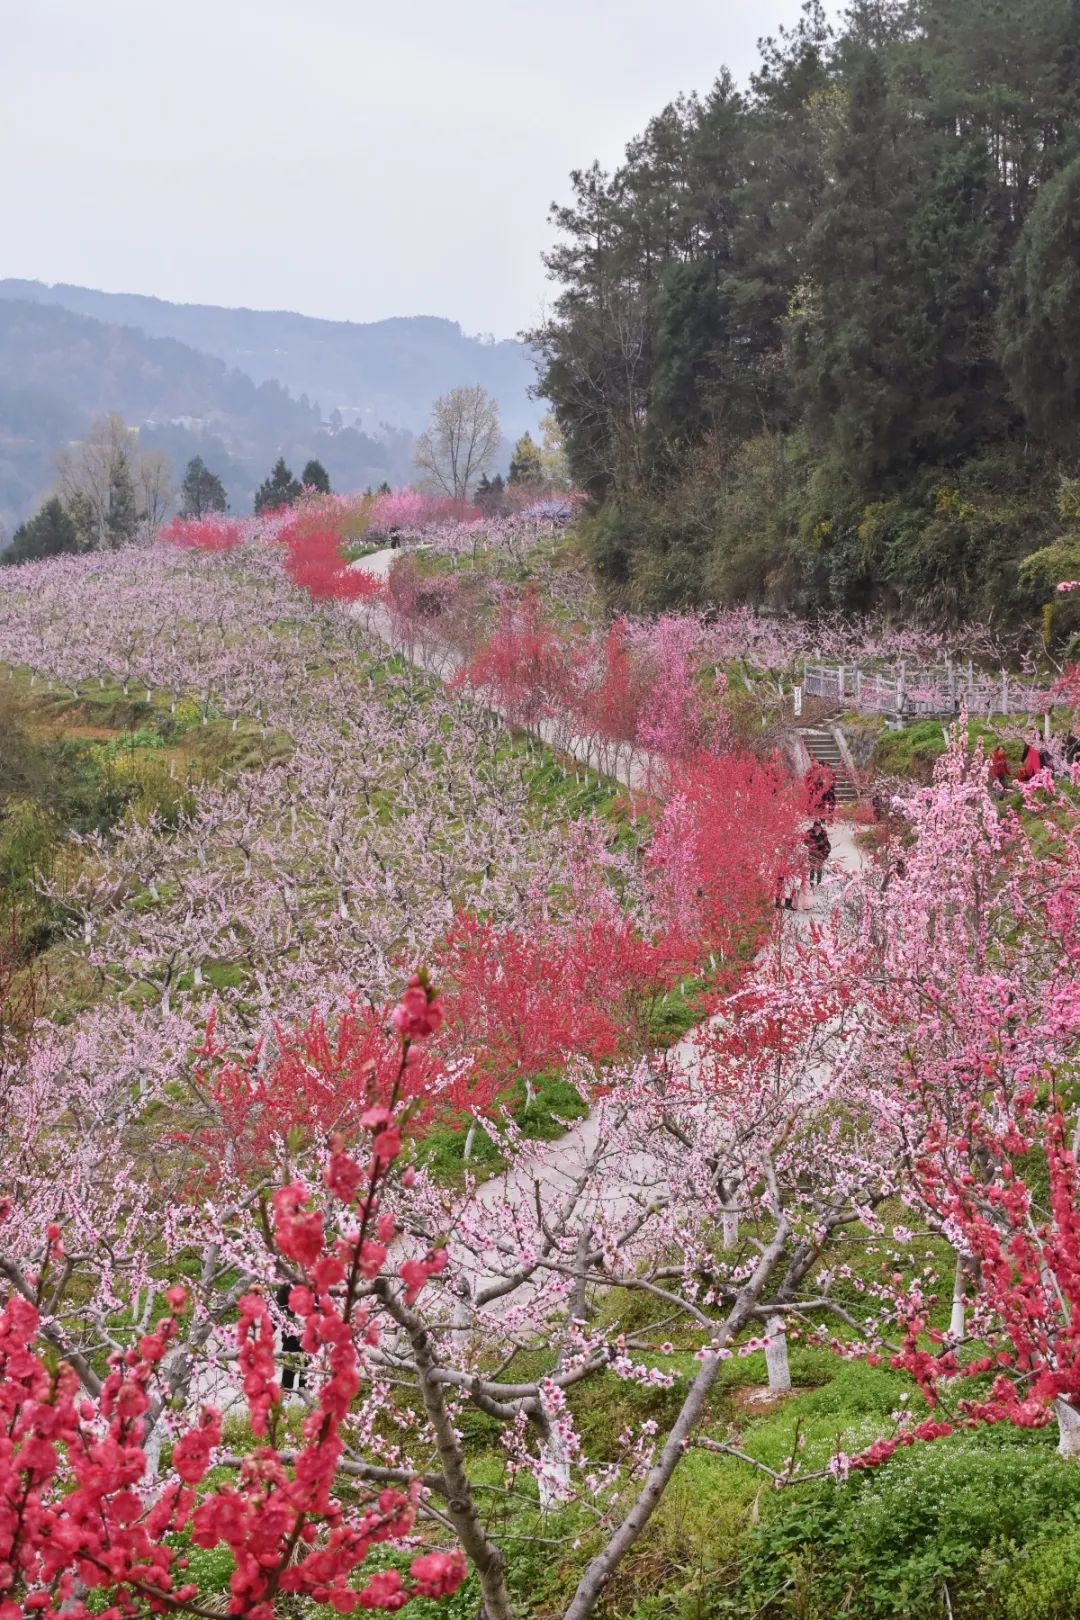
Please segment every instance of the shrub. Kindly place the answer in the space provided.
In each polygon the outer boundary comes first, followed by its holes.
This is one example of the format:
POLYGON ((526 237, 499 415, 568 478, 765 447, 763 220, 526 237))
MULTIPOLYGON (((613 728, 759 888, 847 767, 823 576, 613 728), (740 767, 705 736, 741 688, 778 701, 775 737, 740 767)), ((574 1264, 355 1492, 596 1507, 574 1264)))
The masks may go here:
POLYGON ((896 1455, 888 1467, 838 1486, 811 1487, 776 1497, 745 1540, 742 1587, 747 1613, 821 1620, 841 1612, 869 1620, 939 1620, 946 1584, 956 1620, 1035 1620, 1075 1615, 1075 1571, 1080 1553, 1080 1469, 1056 1455, 1049 1437, 1016 1431, 993 1431, 953 1438, 896 1455))

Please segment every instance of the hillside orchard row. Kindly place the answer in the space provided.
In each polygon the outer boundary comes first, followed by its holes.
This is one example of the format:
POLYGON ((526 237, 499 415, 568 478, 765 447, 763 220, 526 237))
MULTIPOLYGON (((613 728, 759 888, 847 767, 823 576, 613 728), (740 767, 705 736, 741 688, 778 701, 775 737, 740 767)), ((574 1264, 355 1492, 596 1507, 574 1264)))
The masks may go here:
MULTIPOLYGON (((192 785, 178 817, 128 814, 114 833, 85 840, 55 891, 77 946, 101 973, 101 997, 67 1022, 0 1020, 4 1147, 0 1269, 9 1291, 0 1319, 0 1616, 74 1614, 214 1613, 184 1550, 223 1546, 231 1561, 229 1612, 266 1620, 290 1592, 346 1612, 450 1594, 472 1568, 488 1620, 510 1620, 505 1511, 522 1504, 587 1514, 569 1620, 584 1620, 649 1522, 688 1447, 742 1455, 709 1406, 725 1363, 763 1348, 782 1388, 788 1343, 799 1336, 908 1373, 913 1396, 892 1427, 859 1447, 792 1456, 773 1482, 879 1466, 893 1451, 985 1423, 1058 1424, 1063 1451, 1080 1453, 1080 1253, 1073 1070, 1080 1023, 1080 852, 1072 784, 1036 777, 1017 812, 991 803, 984 761, 955 738, 932 787, 906 795, 888 837, 824 918, 801 932, 772 901, 800 864, 803 792, 778 761, 734 746, 715 649, 735 623, 673 620, 608 628, 501 585, 455 641, 452 690, 387 659, 386 636, 417 635, 446 609, 381 586, 340 561, 341 530, 312 511, 186 533, 152 549, 32 564, 0 581, 0 646, 14 682, 85 697, 99 683, 284 740, 268 764, 192 785), (647 792, 568 820, 558 794, 537 792, 539 745, 513 740, 489 701, 526 728, 553 718, 649 761, 647 792), (501 1106, 513 1082, 562 1066, 593 1110, 592 1128, 557 1178, 501 1106), (427 1132, 480 1116, 506 1163, 506 1194, 439 1183, 417 1155, 427 1132), (574 1403, 594 1382, 667 1390, 666 1417, 631 1421, 598 1450, 583 1443, 574 1403), (649 1009, 688 978, 707 985, 692 1051, 656 1047, 649 1009), (301 1336, 308 1371, 299 1419, 286 1411, 273 1333, 286 1325, 301 1336), (466 1438, 474 1415, 498 1435, 502 1474, 476 1476, 466 1438), (512 712, 528 696, 519 668, 541 669, 542 713, 512 712), (242 1441, 221 1410, 240 1391, 249 1414, 242 1441)), ((530 513, 470 547, 498 555, 559 515, 530 513)), ((765 673, 782 669, 779 629, 763 631, 753 658, 765 673)), ((456 524, 429 525, 432 547, 457 547, 456 524)), ((9 968, 0 979, 13 1009, 21 981, 9 968)))

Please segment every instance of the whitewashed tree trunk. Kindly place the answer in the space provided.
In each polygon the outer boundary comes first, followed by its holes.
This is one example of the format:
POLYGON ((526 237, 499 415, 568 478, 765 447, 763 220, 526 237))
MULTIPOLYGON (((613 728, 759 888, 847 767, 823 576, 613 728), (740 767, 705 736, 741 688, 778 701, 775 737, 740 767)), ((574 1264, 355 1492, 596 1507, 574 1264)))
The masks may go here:
POLYGON ((475 1116, 472 1116, 467 1131, 463 1151, 463 1157, 466 1161, 471 1160, 477 1127, 477 1120, 475 1116))
POLYGON ((777 1393, 789 1393, 792 1387, 790 1373, 788 1353, 788 1345, 783 1317, 777 1315, 769 1319, 766 1330, 769 1341, 765 1350, 769 1389, 777 1393))
POLYGON ((143 1484, 150 1484, 157 1480, 160 1469, 160 1463, 164 1426, 160 1418, 154 1426, 145 1444, 144 1451, 146 1460, 143 1484))
POLYGON ((725 1250, 730 1250, 737 1246, 739 1235, 739 1213, 734 1204, 730 1202, 723 1210, 721 1219, 722 1245, 725 1250))
POLYGON ((545 1421, 545 1433, 540 1445, 540 1454, 545 1467, 538 1479, 539 1497, 541 1512, 557 1507, 564 1499, 570 1483, 570 1461, 560 1432, 551 1419, 542 1403, 541 1408, 545 1421))
POLYGON ((955 1263, 953 1291, 949 1333, 952 1338, 959 1339, 964 1338, 966 1327, 966 1286, 969 1274, 969 1265, 966 1257, 957 1251, 955 1263))
POLYGON ((1059 1397, 1055 1401, 1055 1410, 1059 1427, 1059 1455, 1080 1460, 1080 1411, 1063 1398, 1059 1397))

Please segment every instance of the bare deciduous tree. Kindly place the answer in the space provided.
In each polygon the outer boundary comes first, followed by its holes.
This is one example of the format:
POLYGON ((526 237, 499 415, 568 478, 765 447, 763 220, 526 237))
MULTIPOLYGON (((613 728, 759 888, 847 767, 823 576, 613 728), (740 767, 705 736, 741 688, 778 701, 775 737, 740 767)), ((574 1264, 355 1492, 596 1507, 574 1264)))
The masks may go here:
POLYGON ((112 412, 94 420, 82 441, 64 446, 55 456, 58 492, 80 528, 83 544, 92 549, 105 549, 113 543, 111 519, 114 493, 118 483, 129 477, 136 436, 118 413, 112 412))
POLYGON ((138 528, 151 535, 165 517, 172 500, 173 483, 169 459, 158 450, 137 454, 137 435, 115 411, 94 420, 83 439, 65 446, 54 458, 58 492, 76 524, 82 544, 89 549, 108 549, 134 540, 138 528))
POLYGON ((145 534, 152 536, 164 520, 172 504, 175 492, 169 459, 161 451, 148 451, 139 457, 135 470, 135 481, 141 520, 145 534))
POLYGON ((415 463, 429 483, 463 505, 479 477, 489 469, 497 452, 500 436, 498 404, 481 385, 458 386, 435 401, 431 425, 418 439, 415 450, 415 463))

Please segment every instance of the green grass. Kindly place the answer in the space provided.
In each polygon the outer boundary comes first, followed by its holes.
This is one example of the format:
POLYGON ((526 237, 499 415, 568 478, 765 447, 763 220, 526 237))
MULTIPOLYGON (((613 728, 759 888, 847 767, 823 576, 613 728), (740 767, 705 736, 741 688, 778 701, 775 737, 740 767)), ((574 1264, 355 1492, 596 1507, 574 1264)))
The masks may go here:
MULTIPOLYGON (((568 1125, 583 1117, 587 1110, 580 1093, 559 1072, 538 1075, 533 1081, 533 1100, 527 1100, 525 1081, 519 1078, 511 1088, 505 1102, 506 1111, 527 1138, 538 1140, 553 1140, 563 1134, 568 1125)), ((463 1157, 469 1120, 463 1116, 459 1121, 434 1126, 426 1132, 419 1146, 418 1156, 436 1178, 448 1186, 461 1186, 469 1174, 480 1180, 497 1175, 505 1168, 505 1162, 488 1135, 479 1126, 474 1135, 471 1157, 467 1160, 463 1157)))
MULTIPOLYGON (((927 719, 905 728, 881 731, 874 742, 871 757, 872 766, 883 773, 902 777, 929 784, 937 760, 946 750, 945 734, 941 720, 927 719)), ((992 722, 992 716, 989 723, 974 719, 968 723, 967 734, 970 742, 982 740, 987 753, 1002 739, 992 722)), ((1013 770, 1021 763, 1022 748, 1016 741, 1005 741, 1005 748, 1013 770)))

